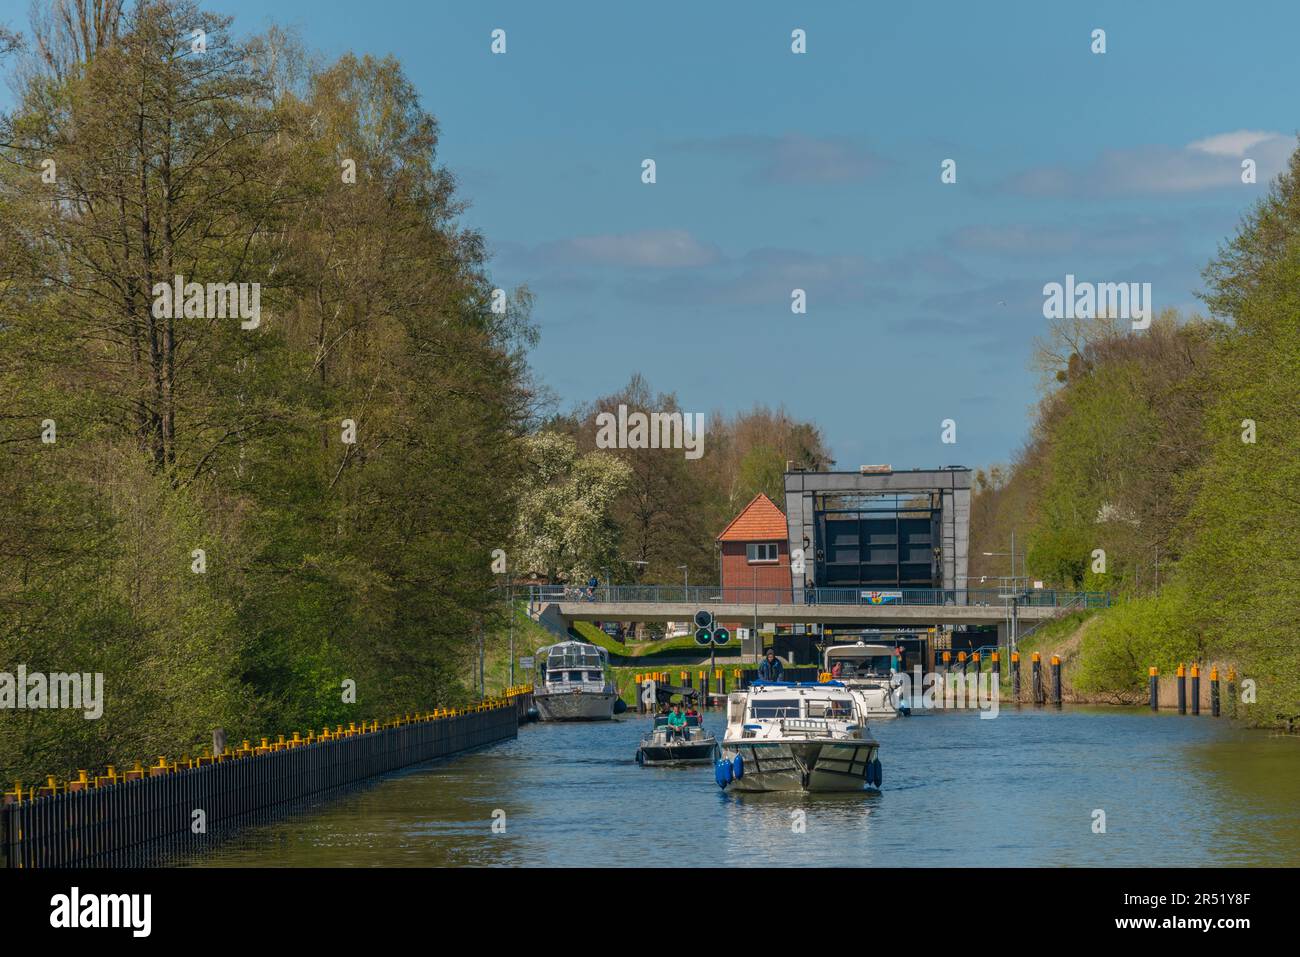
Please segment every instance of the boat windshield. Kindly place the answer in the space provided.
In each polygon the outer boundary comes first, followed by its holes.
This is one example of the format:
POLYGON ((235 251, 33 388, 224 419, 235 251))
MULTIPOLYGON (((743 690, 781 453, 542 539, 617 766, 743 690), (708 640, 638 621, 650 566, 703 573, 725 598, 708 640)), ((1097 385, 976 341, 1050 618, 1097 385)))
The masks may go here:
POLYGON ((891 659, 889 655, 864 657, 830 656, 828 663, 828 670, 838 663, 841 667, 840 677, 849 678, 855 677, 888 676, 891 670, 891 659))
POLYGON ((755 719, 764 718, 788 718, 800 716, 800 701, 796 699, 759 699, 753 701, 750 706, 750 717, 755 719))
POLYGON ((555 652, 547 658, 546 664, 547 670, 556 672, 573 669, 603 669, 603 663, 598 653, 594 652, 566 651, 555 652))

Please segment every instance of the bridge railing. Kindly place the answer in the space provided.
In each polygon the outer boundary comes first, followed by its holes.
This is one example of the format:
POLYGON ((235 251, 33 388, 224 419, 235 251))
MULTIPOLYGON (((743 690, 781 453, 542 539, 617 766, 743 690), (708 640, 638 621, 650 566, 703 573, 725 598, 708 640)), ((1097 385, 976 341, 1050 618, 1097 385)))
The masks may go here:
POLYGON ((702 585, 598 585, 593 588, 558 585, 544 585, 531 587, 530 606, 551 602, 668 603, 708 606, 712 604, 739 604, 786 605, 801 604, 858 605, 997 606, 1042 607, 1065 609, 1106 607, 1111 603, 1107 592, 1073 592, 1050 589, 1033 589, 1012 593, 999 589, 901 589, 765 587, 702 585))

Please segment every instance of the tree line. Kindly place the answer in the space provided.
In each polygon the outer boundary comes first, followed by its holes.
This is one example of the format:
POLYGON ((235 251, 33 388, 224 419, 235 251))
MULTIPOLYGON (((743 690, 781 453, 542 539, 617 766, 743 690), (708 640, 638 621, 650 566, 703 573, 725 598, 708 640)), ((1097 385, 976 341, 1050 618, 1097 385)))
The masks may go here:
POLYGON ((1204 271, 1206 316, 1165 312, 1145 331, 1135 331, 1109 318, 1057 322, 1038 349, 1036 361, 1046 384, 1029 439, 1012 464, 978 472, 972 507, 972 577, 1007 575, 1007 558, 983 558, 980 552, 1005 550, 1015 528, 1029 575, 1057 587, 1109 589, 1122 600, 1084 632, 1077 682, 1082 690, 1138 690, 1152 664, 1168 672, 1182 662, 1226 661, 1252 681, 1257 700, 1248 710, 1253 721, 1269 724, 1300 714, 1300 657, 1295 629, 1300 619, 1300 491, 1300 326, 1300 150, 1266 196, 1250 210, 1204 271))
POLYGON ((323 64, 281 30, 238 38, 229 19, 182 0, 52 0, 37 7, 29 34, 0 33, 16 103, 0 120, 0 611, 0 662, 44 673, 103 673, 106 702, 102 720, 86 721, 80 711, 6 710, 0 718, 0 779, 196 749, 217 726, 238 737, 382 716, 466 699, 477 631, 501 613, 488 554, 511 536, 537 397, 524 360, 533 337, 527 289, 493 295, 482 236, 458 224, 463 207, 453 175, 436 161, 438 126, 395 60, 347 55, 323 64), (232 307, 212 312, 213 295, 251 291, 260 313, 255 322, 232 307), (159 307, 166 286, 179 287, 184 301, 159 307))

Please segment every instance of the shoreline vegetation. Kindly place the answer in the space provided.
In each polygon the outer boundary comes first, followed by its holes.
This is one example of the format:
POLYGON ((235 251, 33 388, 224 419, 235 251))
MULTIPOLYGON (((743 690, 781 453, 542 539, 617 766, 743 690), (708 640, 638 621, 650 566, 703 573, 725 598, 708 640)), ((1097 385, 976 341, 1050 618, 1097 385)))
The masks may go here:
MULTIPOLYGON (((1300 716, 1300 658, 1294 632, 1300 617, 1300 498, 1300 430, 1295 429, 1295 411, 1300 405, 1300 326, 1294 321, 1300 301, 1300 151, 1204 271, 1209 318, 1166 310, 1143 332, 1105 316, 1054 322, 1037 348, 1035 363, 1044 383, 1029 439, 1010 466, 977 471, 972 506, 972 555, 995 550, 1018 534, 1021 568, 1050 585, 1112 591, 1117 601, 1079 629, 1072 681, 1082 694, 1121 695, 1143 692, 1151 665, 1170 675, 1179 664, 1230 663, 1242 677, 1244 720, 1259 726, 1285 726, 1300 716)), ((982 558, 972 562, 971 576, 1006 574, 1007 570, 982 558)), ((1046 647, 1046 629, 1034 647, 1046 647)))

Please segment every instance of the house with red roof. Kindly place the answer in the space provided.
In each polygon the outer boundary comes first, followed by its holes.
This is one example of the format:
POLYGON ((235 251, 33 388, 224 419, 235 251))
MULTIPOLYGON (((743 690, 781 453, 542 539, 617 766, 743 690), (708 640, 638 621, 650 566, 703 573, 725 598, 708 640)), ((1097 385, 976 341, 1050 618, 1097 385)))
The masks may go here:
POLYGON ((792 601, 792 587, 787 520, 785 515, 770 498, 760 492, 717 536, 721 554, 720 565, 723 602, 752 602, 755 597, 754 588, 760 589, 757 596, 761 603, 792 601))

